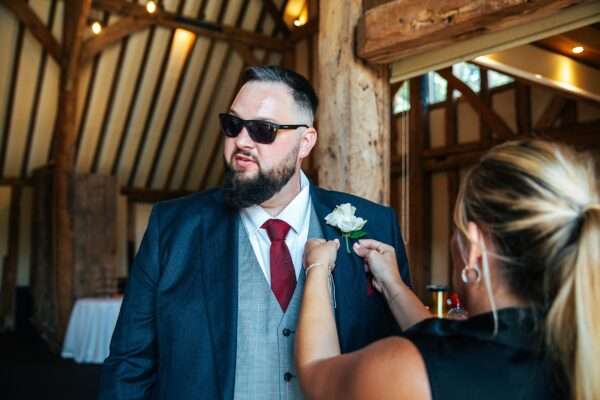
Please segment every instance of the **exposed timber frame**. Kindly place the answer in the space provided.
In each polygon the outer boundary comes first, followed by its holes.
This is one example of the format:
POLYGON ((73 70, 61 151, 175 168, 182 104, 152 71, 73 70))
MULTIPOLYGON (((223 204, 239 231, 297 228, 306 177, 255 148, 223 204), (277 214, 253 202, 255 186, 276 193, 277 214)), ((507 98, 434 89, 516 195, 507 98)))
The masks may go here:
POLYGON ((73 179, 76 151, 77 117, 77 99, 80 80, 80 55, 83 41, 84 31, 91 6, 91 0, 66 0, 65 5, 65 13, 63 21, 63 52, 60 79, 59 105, 55 129, 56 133, 55 152, 54 185, 55 241, 54 248, 56 249, 54 262, 57 270, 56 278, 58 325, 58 334, 62 337, 66 331, 68 320, 74 301, 74 221, 71 206, 72 195, 74 190, 73 179))
POLYGON ((488 33, 501 31, 514 26, 528 24, 553 15, 569 7, 592 2, 591 0, 527 0, 515 1, 491 0, 474 2, 469 0, 447 1, 428 1, 424 4, 423 0, 393 0, 367 10, 357 26, 357 51, 359 56, 373 63, 388 63, 440 48, 458 41, 462 41, 488 33))

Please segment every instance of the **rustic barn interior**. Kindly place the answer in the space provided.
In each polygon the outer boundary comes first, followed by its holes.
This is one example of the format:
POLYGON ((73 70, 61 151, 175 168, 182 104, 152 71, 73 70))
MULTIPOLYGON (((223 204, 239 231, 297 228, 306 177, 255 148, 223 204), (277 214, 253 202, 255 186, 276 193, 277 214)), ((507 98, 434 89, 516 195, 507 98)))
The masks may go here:
POLYGON ((600 160, 600 1, 557 0, 501 2, 386 0, 341 1, 281 0, 0 0, 0 353, 0 385, 8 389, 8 398, 35 398, 45 392, 64 399, 69 385, 75 399, 96 396, 99 366, 60 359, 60 351, 74 303, 81 298, 116 297, 123 285, 154 203, 220 185, 223 176, 222 141, 216 114, 227 109, 240 84, 240 73, 249 65, 276 64, 297 70, 313 83, 322 101, 318 116, 319 144, 304 168, 315 184, 350 192, 393 206, 400 219, 416 292, 426 300, 428 283, 451 285, 449 247, 453 206, 462 174, 490 147, 507 140, 526 137, 545 137, 594 152, 600 160), (25 384, 27 374, 43 382, 37 389, 25 384))

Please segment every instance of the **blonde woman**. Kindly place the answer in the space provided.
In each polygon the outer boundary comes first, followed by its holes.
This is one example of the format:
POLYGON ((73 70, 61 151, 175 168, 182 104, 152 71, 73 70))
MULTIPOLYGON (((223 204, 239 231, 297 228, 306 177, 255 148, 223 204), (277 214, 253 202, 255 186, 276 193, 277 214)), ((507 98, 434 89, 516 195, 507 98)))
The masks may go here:
POLYGON ((505 143, 489 151, 464 179, 453 215, 457 229, 453 239, 453 279, 471 317, 466 321, 432 320, 426 309, 398 276, 393 247, 371 240, 363 240, 354 245, 355 254, 364 258, 365 266, 373 274, 375 286, 385 297, 404 332, 404 336, 385 339, 357 352, 340 355, 334 316, 329 300, 328 276, 335 264, 338 243, 320 240, 307 243, 305 259, 307 276, 296 344, 296 355, 301 385, 308 399, 409 399, 414 400, 467 399, 545 399, 600 400, 600 213, 600 200, 593 160, 557 144, 534 140, 505 143))

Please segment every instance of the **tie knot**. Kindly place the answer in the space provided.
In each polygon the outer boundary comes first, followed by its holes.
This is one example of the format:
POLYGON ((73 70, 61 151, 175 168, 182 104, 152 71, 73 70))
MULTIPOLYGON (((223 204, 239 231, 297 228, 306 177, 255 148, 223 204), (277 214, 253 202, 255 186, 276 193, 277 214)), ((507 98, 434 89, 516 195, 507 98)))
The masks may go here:
POLYGON ((289 224, 282 220, 276 219, 268 219, 262 226, 262 228, 267 230, 267 233, 271 241, 271 242, 280 241, 284 241, 290 228, 289 224))

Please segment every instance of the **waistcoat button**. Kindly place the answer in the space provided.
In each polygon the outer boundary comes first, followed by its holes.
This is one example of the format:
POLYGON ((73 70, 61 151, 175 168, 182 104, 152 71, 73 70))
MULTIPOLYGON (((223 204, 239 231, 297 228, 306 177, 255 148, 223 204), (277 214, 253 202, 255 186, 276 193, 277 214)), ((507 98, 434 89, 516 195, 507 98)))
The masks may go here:
POLYGON ((286 372, 283 376, 284 381, 288 382, 292 379, 294 375, 289 372, 286 372))
POLYGON ((291 332, 291 330, 287 328, 285 328, 282 330, 282 334, 287 337, 288 336, 290 336, 291 332))

